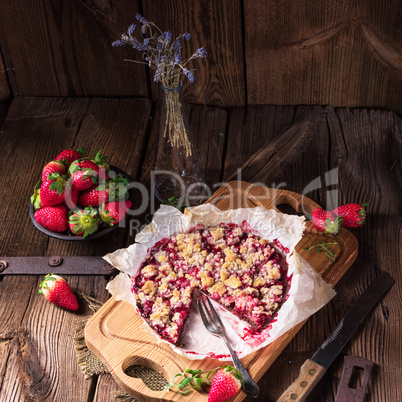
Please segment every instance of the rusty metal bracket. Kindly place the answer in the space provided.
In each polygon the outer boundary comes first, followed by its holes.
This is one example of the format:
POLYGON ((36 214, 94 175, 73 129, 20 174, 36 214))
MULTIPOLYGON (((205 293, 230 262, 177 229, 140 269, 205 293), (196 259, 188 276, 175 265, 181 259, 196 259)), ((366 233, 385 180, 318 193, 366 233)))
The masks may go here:
POLYGON ((55 256, 49 257, 35 256, 33 257, 0 257, 0 275, 42 275, 50 273, 69 275, 101 275, 108 276, 114 274, 117 270, 105 261, 102 257, 96 256, 55 256))
POLYGON ((362 357, 354 356, 344 356, 344 367, 340 383, 336 397, 335 402, 363 402, 365 399, 366 393, 368 386, 369 379, 374 363, 371 361, 362 357), (364 370, 363 378, 361 382, 361 386, 356 389, 350 387, 350 383, 352 376, 354 368, 360 368, 364 370))

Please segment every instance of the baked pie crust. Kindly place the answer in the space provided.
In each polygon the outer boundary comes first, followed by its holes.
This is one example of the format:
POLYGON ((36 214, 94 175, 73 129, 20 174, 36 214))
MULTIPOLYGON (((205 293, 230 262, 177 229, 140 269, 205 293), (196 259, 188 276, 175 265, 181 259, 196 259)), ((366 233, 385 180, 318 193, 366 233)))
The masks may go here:
POLYGON ((267 240, 247 231, 247 225, 241 227, 232 223, 222 225, 207 228, 199 224, 186 233, 181 233, 175 236, 161 240, 150 249, 136 276, 132 278, 132 291, 135 297, 137 309, 141 315, 162 338, 174 344, 178 345, 185 320, 190 310, 194 292, 197 287, 241 319, 249 323, 254 331, 261 331, 271 320, 283 301, 287 286, 286 270, 281 263, 281 256, 267 240))

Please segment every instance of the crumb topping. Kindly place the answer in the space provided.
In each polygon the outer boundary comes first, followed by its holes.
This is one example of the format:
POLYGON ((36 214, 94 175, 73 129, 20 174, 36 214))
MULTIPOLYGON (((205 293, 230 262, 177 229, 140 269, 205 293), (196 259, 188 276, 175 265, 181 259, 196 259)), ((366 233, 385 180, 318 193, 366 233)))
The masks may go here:
POLYGON ((198 225, 187 233, 181 233, 156 243, 149 251, 140 268, 138 275, 132 278, 132 290, 136 300, 138 311, 161 337, 175 344, 179 341, 185 320, 191 307, 193 292, 197 288, 205 292, 240 318, 245 320, 257 331, 262 329, 271 319, 282 302, 287 284, 285 272, 281 264, 281 257, 267 240, 245 231, 235 224, 223 224, 208 228, 198 225))

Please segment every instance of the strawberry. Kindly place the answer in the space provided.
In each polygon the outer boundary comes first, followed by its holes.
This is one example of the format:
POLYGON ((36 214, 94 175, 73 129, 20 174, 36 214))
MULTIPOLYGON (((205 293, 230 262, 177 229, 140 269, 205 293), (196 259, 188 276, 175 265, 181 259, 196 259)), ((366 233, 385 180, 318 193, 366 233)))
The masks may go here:
POLYGON ((93 206, 91 207, 99 206, 103 204, 108 201, 117 201, 128 198, 128 191, 127 187, 129 183, 127 179, 120 174, 118 174, 110 180, 106 182, 102 182, 98 185, 94 185, 88 189, 82 192, 79 198, 79 204, 85 207, 88 206, 93 206))
POLYGON ((327 211, 321 208, 315 208, 312 213, 312 220, 317 230, 326 234, 331 234, 336 235, 339 231, 339 229, 343 221, 342 217, 338 217, 330 211, 327 211))
POLYGON ((40 190, 41 203, 45 206, 53 206, 59 204, 63 202, 65 198, 65 194, 64 190, 66 185, 66 180, 56 172, 48 176, 50 180, 46 180, 42 182, 40 190))
POLYGON ((40 194, 40 182, 39 182, 35 185, 34 189, 34 193, 31 197, 31 202, 35 210, 37 210, 43 207, 43 204, 41 203, 40 194))
POLYGON ((362 205, 355 203, 350 203, 348 204, 342 205, 336 208, 332 211, 336 216, 340 216, 343 220, 342 226, 349 228, 355 228, 361 226, 365 221, 366 217, 366 213, 365 208, 368 204, 366 203, 362 205))
POLYGON ((41 283, 39 287, 39 294, 43 294, 47 300, 55 304, 60 307, 70 310, 75 311, 79 308, 78 302, 76 297, 65 279, 55 274, 48 274, 41 283))
POLYGON ((215 374, 209 393, 208 398, 208 402, 220 402, 228 399, 234 396, 241 388, 244 384, 241 373, 233 367, 225 365, 215 374))
POLYGON ((130 208, 131 208, 132 204, 130 200, 124 201, 116 202, 118 201, 109 202, 100 208, 100 216, 103 222, 111 226, 115 225, 123 219, 130 208))
POLYGON ((93 184, 98 182, 99 172, 99 167, 94 162, 84 158, 75 161, 71 164, 69 168, 69 172, 71 175, 72 182, 72 186, 76 188, 76 190, 81 191, 85 190, 91 187, 93 184))
POLYGON ((79 197, 79 204, 85 207, 91 206, 96 207, 101 205, 105 203, 108 199, 109 193, 109 189, 107 185, 103 184, 94 184, 93 186, 86 190, 81 193, 79 197))
POLYGON ((99 223, 101 222, 96 209, 88 207, 83 210, 78 210, 73 213, 69 218, 68 224, 72 233, 78 236, 83 236, 84 238, 98 230, 99 223))
POLYGON ((64 150, 60 153, 59 153, 55 159, 57 161, 62 161, 65 165, 69 165, 74 161, 83 157, 86 152, 87 151, 83 148, 79 148, 78 150, 74 150, 70 149, 64 150))
POLYGON ((68 228, 68 208, 63 204, 55 206, 45 207, 41 208, 35 212, 34 217, 37 223, 49 230, 55 232, 65 232, 68 228))
POLYGON ((42 172, 42 181, 45 181, 49 179, 48 177, 53 173, 57 172, 61 175, 65 174, 67 170, 64 164, 60 161, 58 161, 54 160, 45 165, 42 172))
POLYGON ((72 210, 76 209, 78 202, 79 196, 79 192, 75 188, 71 186, 71 178, 67 183, 64 191, 65 197, 64 202, 67 207, 71 210, 72 210))

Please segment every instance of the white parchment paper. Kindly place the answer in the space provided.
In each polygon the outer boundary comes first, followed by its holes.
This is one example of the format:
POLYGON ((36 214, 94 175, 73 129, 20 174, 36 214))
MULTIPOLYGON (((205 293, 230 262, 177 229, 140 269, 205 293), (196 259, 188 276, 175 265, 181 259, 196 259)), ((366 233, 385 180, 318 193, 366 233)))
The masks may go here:
MULTIPOLYGON (((154 215, 153 221, 136 236, 134 244, 125 249, 119 249, 103 258, 122 272, 106 286, 115 300, 122 300, 135 305, 135 299, 131 292, 130 277, 136 275, 150 248, 160 240, 188 230, 199 223, 209 226, 217 225, 223 222, 241 224, 246 220, 252 230, 261 237, 277 244, 277 249, 282 255, 288 266, 288 274, 290 285, 286 299, 270 324, 261 333, 254 333, 247 324, 214 302, 215 307, 225 325, 225 332, 236 354, 241 358, 269 344, 293 327, 313 314, 331 300, 336 293, 316 272, 311 266, 294 251, 294 247, 301 239, 305 227, 304 218, 261 208, 246 208, 222 211, 211 204, 206 204, 188 209, 184 215, 174 207, 163 205, 154 215)), ((160 338, 144 320, 143 329, 152 334, 157 342, 166 342, 179 354, 191 359, 201 359, 205 357, 212 357, 222 360, 231 360, 223 341, 208 332, 201 321, 195 302, 193 302, 191 311, 186 321, 181 338, 182 347, 175 346, 160 338)))

